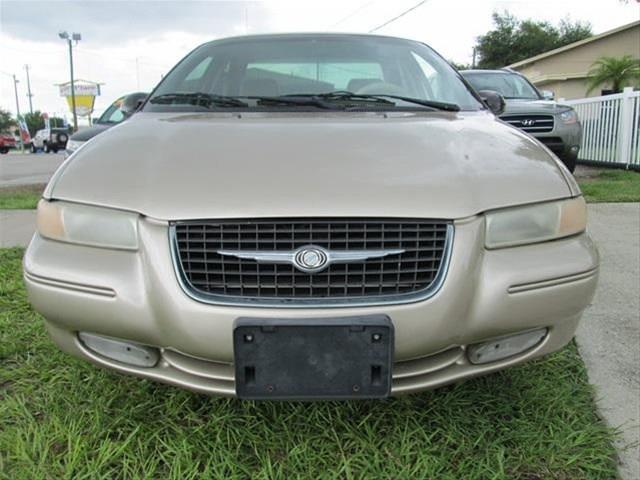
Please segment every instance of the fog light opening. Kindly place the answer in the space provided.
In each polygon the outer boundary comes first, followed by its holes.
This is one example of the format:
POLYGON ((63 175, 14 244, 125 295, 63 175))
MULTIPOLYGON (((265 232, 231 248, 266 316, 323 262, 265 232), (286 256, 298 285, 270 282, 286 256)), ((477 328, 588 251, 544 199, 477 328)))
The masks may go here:
POLYGON ((483 364, 497 361, 523 353, 538 345, 546 336, 548 330, 545 328, 520 333, 469 346, 468 351, 468 355, 469 361, 473 364, 483 364))
POLYGON ((84 332, 79 332, 78 336, 84 346, 93 352, 109 359, 117 361, 124 364, 141 367, 152 367, 156 365, 159 359, 159 353, 157 349, 130 342, 120 340, 84 332))

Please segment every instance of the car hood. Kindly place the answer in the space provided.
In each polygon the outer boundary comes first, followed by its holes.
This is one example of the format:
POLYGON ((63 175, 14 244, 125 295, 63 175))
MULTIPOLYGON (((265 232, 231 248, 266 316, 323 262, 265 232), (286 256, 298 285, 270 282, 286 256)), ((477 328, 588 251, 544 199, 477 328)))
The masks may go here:
POLYGON ((571 108, 570 106, 558 103, 554 101, 546 100, 524 100, 510 99, 505 101, 506 103, 503 115, 508 114, 556 114, 571 108))
POLYGON ((92 126, 81 130, 80 130, 72 135, 69 140, 74 141, 80 141, 82 142, 87 141, 99 134, 114 126, 116 124, 96 124, 92 126))
POLYGON ((306 113, 248 113, 236 114, 227 113, 177 114, 141 113, 84 145, 61 166, 45 192, 45 197, 107 206, 135 211, 159 219, 322 216, 413 217, 420 218, 464 218, 494 208, 566 197, 572 194, 564 172, 557 161, 531 137, 498 121, 487 112, 459 113, 358 113, 336 112, 306 113))

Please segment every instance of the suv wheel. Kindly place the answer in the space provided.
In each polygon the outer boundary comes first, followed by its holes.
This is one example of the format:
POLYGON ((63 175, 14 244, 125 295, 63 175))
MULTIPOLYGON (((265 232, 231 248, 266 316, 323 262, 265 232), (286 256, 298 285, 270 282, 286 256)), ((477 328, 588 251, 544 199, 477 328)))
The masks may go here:
POLYGON ((563 163, 564 163, 568 170, 572 173, 575 171, 576 165, 576 156, 568 155, 560 157, 563 163))
POLYGON ((31 143, 31 144, 30 148, 32 153, 37 153, 38 149, 36 147, 34 143, 31 143))
POLYGON ((43 149, 44 153, 49 153, 50 151, 49 147, 47 142, 44 142, 43 145, 43 149))

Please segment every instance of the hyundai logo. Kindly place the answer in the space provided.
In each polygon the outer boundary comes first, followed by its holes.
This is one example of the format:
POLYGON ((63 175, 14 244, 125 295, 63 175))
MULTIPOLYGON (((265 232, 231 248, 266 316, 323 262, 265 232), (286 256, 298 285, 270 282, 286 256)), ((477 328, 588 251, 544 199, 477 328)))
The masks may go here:
POLYGON ((523 119, 521 122, 523 126, 527 127, 531 127, 535 125, 536 121, 537 120, 531 119, 523 119))

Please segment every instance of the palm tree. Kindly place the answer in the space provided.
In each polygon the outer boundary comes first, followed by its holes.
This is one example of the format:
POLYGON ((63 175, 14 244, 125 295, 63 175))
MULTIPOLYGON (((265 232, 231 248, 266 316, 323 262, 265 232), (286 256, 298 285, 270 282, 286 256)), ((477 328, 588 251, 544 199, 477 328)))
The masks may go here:
POLYGON ((625 55, 621 57, 602 57, 594 62, 588 74, 588 87, 587 94, 599 86, 606 83, 611 84, 613 92, 620 93, 624 87, 637 82, 640 80, 640 59, 634 58, 630 55, 625 55))

